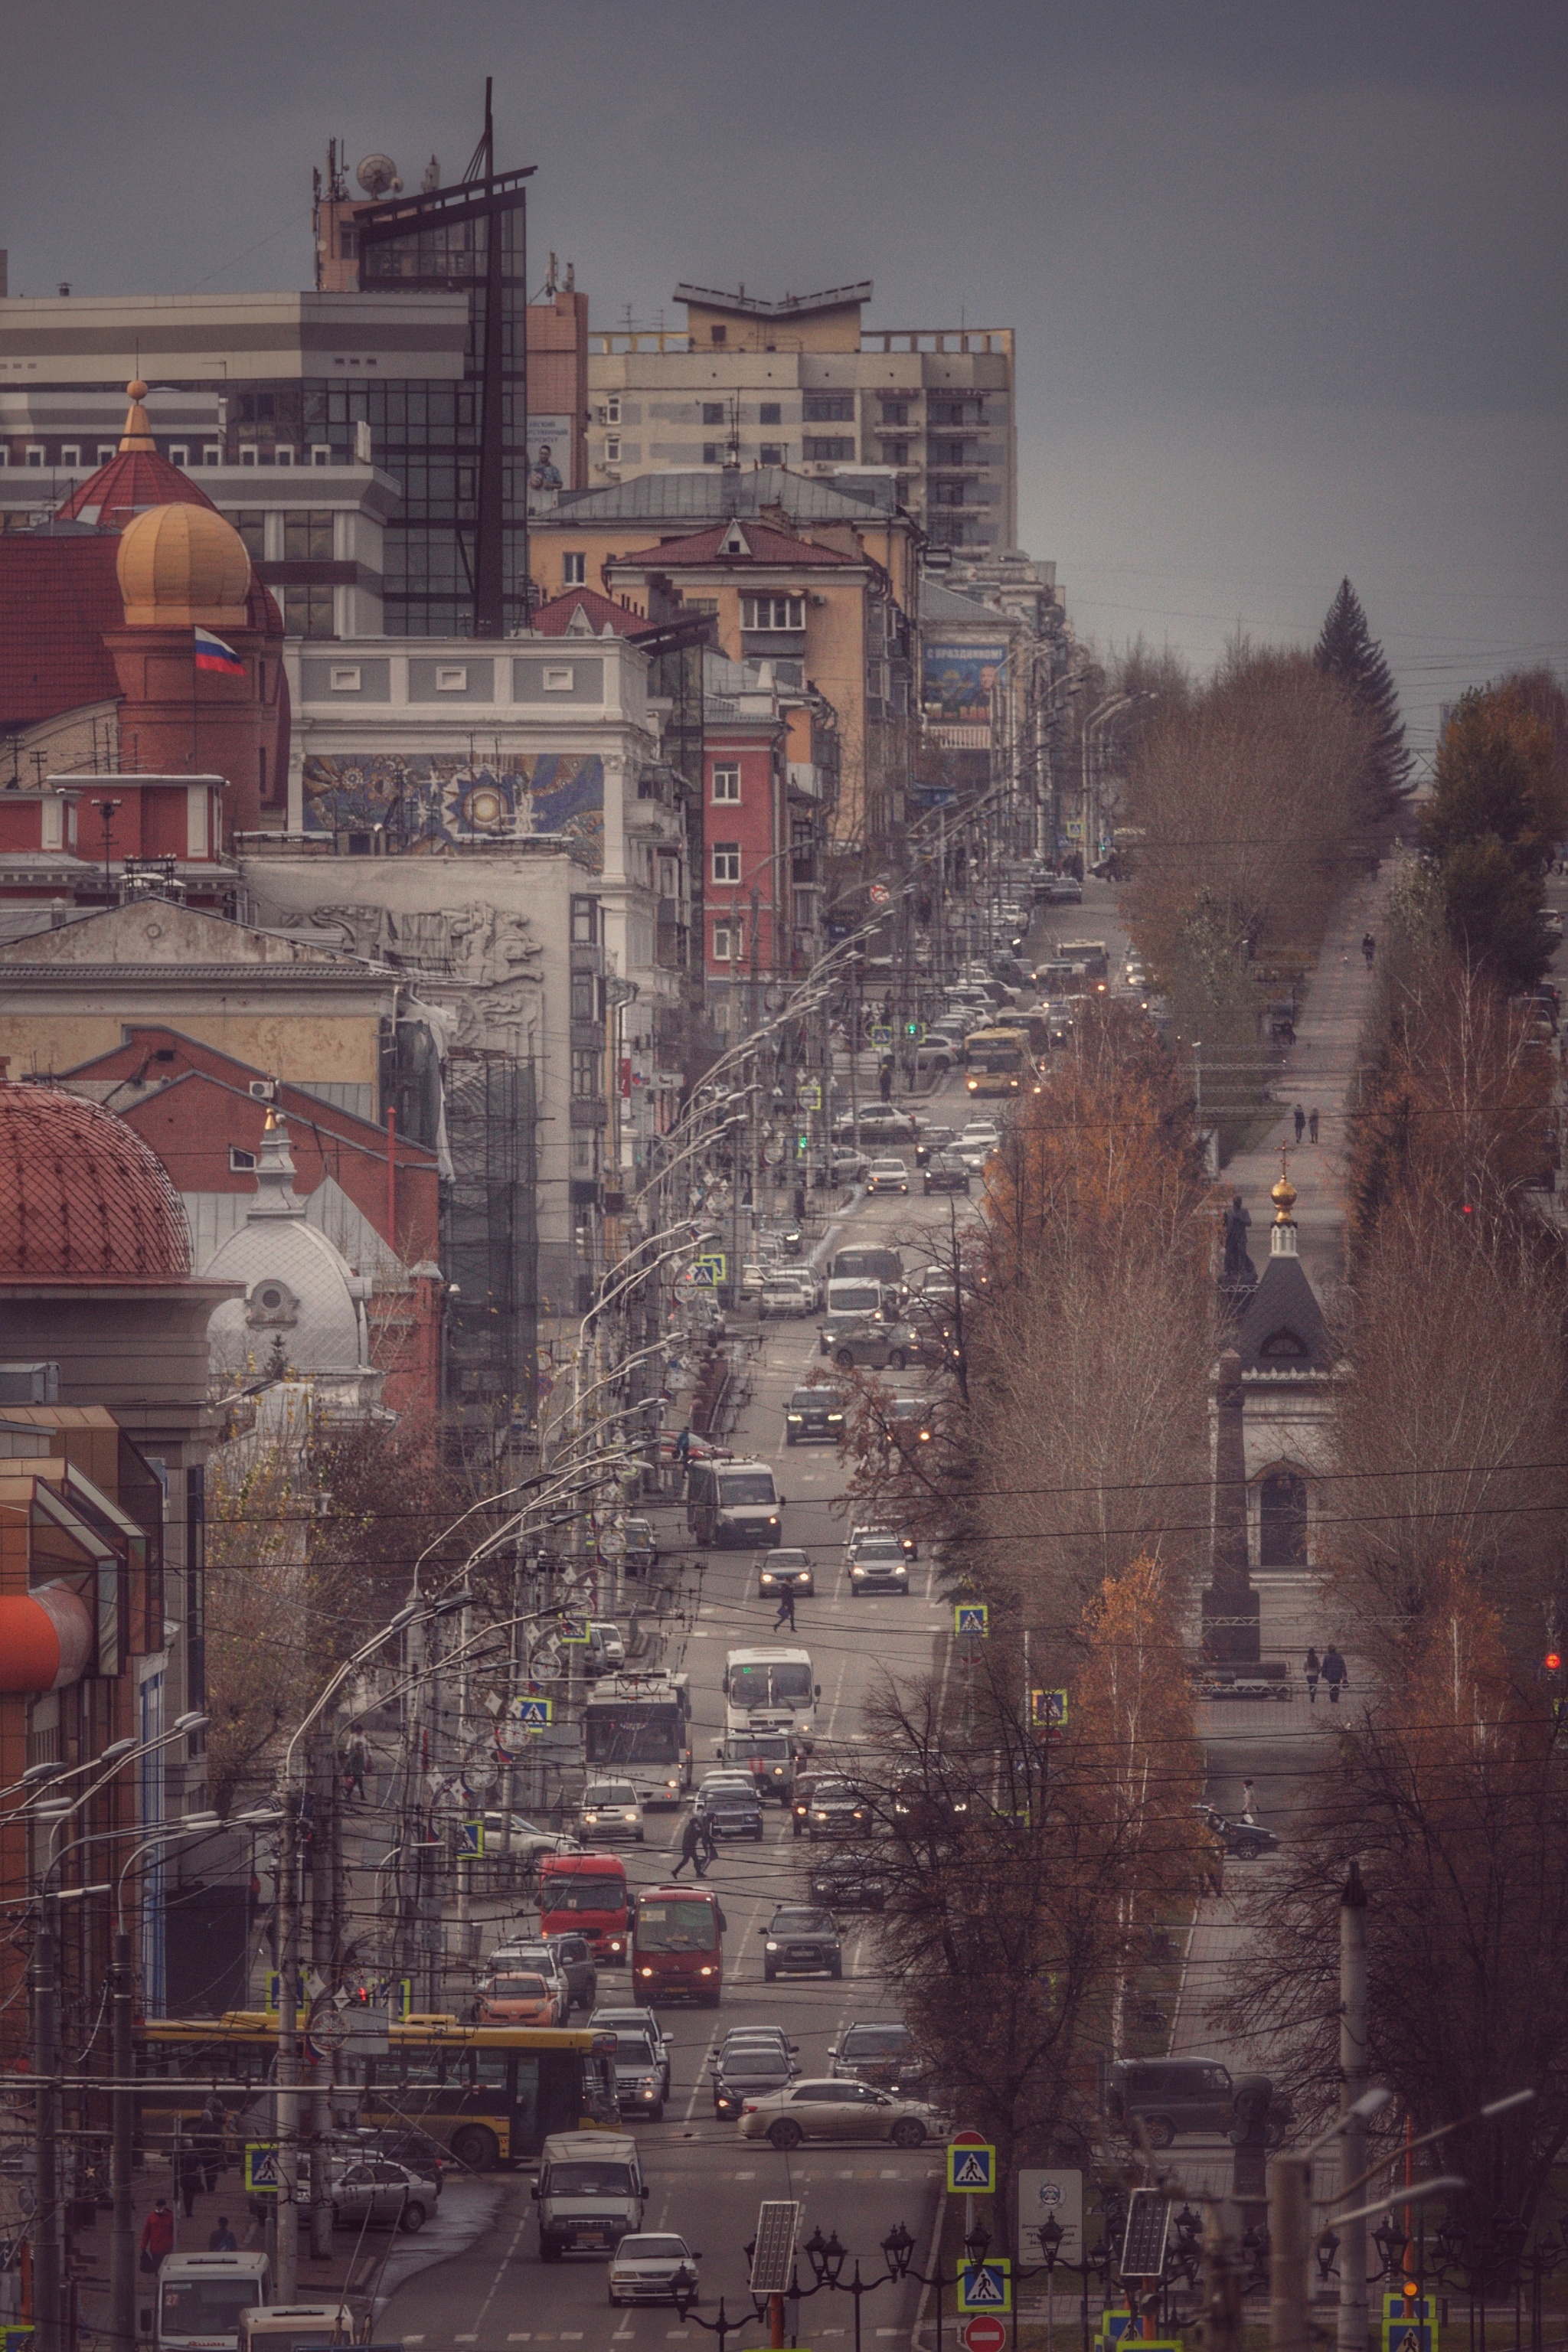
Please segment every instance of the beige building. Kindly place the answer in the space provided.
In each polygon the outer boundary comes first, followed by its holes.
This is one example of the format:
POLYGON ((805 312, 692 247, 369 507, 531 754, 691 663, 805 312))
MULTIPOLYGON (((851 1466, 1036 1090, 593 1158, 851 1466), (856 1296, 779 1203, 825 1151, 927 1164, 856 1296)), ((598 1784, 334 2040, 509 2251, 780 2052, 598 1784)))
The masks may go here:
POLYGON ((674 299, 686 309, 687 330, 589 332, 588 487, 597 488, 650 472, 778 467, 826 478, 884 472, 934 545, 992 551, 1016 544, 1017 524, 1014 339, 1011 329, 868 329, 861 322, 873 289, 868 281, 774 301, 680 284, 674 299))

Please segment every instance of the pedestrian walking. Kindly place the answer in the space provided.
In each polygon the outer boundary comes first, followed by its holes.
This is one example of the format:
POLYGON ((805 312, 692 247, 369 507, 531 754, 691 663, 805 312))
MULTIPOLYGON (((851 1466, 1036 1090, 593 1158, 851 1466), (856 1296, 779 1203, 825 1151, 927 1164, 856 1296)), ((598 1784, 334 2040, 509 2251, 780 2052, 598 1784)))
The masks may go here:
POLYGON ((1316 1145, 1319 1141, 1320 1112, 1314 1106, 1310 1111, 1308 1123, 1309 1138, 1311 1144, 1316 1145))
POLYGON ((193 2137, 194 2144, 201 2155, 204 2189, 208 2193, 215 2191, 223 2165, 223 2148, 225 2127, 225 2113, 221 2099, 216 2092, 209 2095, 193 2137))
POLYGON ((350 1736, 345 1753, 345 1794, 351 1797, 356 1795, 362 1802, 366 1801, 365 1773, 369 1759, 368 1746, 363 1730, 356 1727, 350 1736))
POLYGON ((175 2175, 177 2190, 183 2204, 184 2217, 188 2220, 193 2217, 195 2200, 203 2188, 204 2173, 201 2153, 194 2147, 187 2147, 180 2150, 176 2158, 175 2175))
POLYGON ((163 2262, 174 2249, 175 2228, 174 2214, 166 2199, 160 2197, 144 2222, 140 2242, 140 2267, 143 2273, 154 2273, 161 2269, 163 2262))
POLYGON ((216 2227, 209 2236, 208 2250, 215 2252, 237 2252, 237 2242, 226 2217, 219 2216, 216 2227))
POLYGON ((890 1056, 883 1060, 879 1072, 879 1087, 881 1102, 889 1105, 894 1081, 894 1064, 890 1056))
POLYGON ((1255 1822, 1255 1788, 1251 1778, 1245 1778, 1243 1783, 1241 1818, 1245 1822, 1251 1824, 1255 1822))
POLYGON ((1375 952, 1375 939, 1370 931, 1363 935, 1362 942, 1362 950, 1366 968, 1370 970, 1373 963, 1375 952))
POLYGON ((1345 1662, 1335 1644, 1331 1646, 1322 1659, 1322 1675, 1328 1685, 1330 1705, 1338 1705, 1342 1687, 1348 1687, 1348 1672, 1345 1662))
POLYGON ((786 1585, 781 1592, 773 1631, 787 1624, 791 1631, 796 1630, 795 1592, 792 1586, 786 1585))
POLYGON ((684 1471, 689 1456, 691 1433, 689 1425, 682 1427, 675 1442, 675 1458, 684 1471))
POLYGON ((704 1812, 699 1823, 699 1833, 701 1848, 701 1855, 699 1864, 699 1875, 705 1877, 708 1866, 715 1863, 718 1857, 718 1845, 715 1827, 710 1816, 704 1812))
POLYGON ((1321 1670, 1321 1662, 1314 1645, 1308 1649, 1304 1664, 1304 1672, 1310 1704, 1315 1706, 1319 1681, 1321 1670))
POLYGON ((689 1862, 693 1864, 696 1875, 700 1878, 705 1875, 705 1868, 702 1857, 702 1840, 695 1812, 689 1815, 682 1832, 679 1860, 671 1872, 671 1880, 677 1879, 689 1862))
POLYGON ((1306 1118, 1304 1109, 1299 1102, 1294 1108, 1293 1117, 1296 1145, 1300 1146, 1306 1125, 1306 1118))

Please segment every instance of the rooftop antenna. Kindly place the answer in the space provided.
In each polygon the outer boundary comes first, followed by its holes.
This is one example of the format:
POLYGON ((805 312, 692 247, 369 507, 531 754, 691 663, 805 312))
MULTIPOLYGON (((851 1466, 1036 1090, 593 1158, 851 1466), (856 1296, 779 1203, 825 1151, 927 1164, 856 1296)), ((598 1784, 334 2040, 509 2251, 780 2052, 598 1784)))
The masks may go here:
POLYGON ((488 186, 493 176, 493 119, 492 101, 493 78, 487 76, 485 85, 484 116, 482 134, 464 174, 464 184, 472 184, 482 178, 488 186))

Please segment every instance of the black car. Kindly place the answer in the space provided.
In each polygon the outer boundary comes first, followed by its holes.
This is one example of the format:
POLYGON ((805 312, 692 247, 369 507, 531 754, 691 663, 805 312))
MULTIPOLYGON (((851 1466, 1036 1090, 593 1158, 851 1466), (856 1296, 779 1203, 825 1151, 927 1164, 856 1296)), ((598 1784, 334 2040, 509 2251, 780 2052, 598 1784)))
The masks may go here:
POLYGON ((816 1781, 811 1796, 806 1825, 809 1838, 852 1836, 868 1831, 872 1823, 871 1807, 858 1790, 846 1780, 823 1779, 816 1781))
POLYGON ((809 1891, 813 1901, 829 1906, 837 1915, 855 1911, 879 1912, 886 1906, 886 1885, 877 1873, 848 1854, 826 1854, 813 1862, 809 1875, 809 1891))
POLYGON ((964 1162, 955 1152, 943 1151, 931 1159, 924 1171, 922 1187, 924 1194, 969 1194, 971 1188, 971 1174, 964 1162))
POLYGON ((925 2077, 925 2062, 915 2053, 910 2030, 905 2023, 860 2021, 848 2024, 838 2044, 829 2052, 833 2077, 853 2077, 894 2092, 925 2077))
POLYGON ((955 1130, 948 1127, 930 1126, 923 1130, 915 1149, 916 1164, 924 1168, 935 1154, 940 1154, 952 1145, 955 1139, 955 1130))
POLYGON ((792 1393, 785 1406, 785 1445, 805 1442, 839 1442, 846 1423, 842 1396, 832 1388, 823 1385, 800 1388, 792 1393))
POLYGON ((741 2116, 745 2100, 783 2089, 794 2079, 796 2071, 790 2057, 778 2046, 760 2042, 736 2044, 723 2050, 710 2063, 715 2116, 726 2119, 741 2116))
POLYGON ((1199 1807, 1200 1816, 1215 1837, 1222 1841, 1226 1853, 1246 1862, 1279 1851, 1279 1840, 1273 1832, 1253 1822, 1232 1820, 1213 1808, 1199 1807))
POLYGON ((744 1786, 728 1780, 705 1784, 697 1791, 693 1809, 698 1820, 710 1824, 715 1839, 750 1837, 760 1843, 764 1835, 762 1799, 753 1782, 744 1786))
POLYGON ((842 1977, 841 1933, 830 1910, 822 1907, 781 1904, 767 1926, 759 1931, 764 1938, 764 1979, 769 1982, 784 1974, 825 1973, 834 1979, 842 1977))
POLYGON ((814 1572, 809 1555, 803 1549, 783 1548, 771 1549, 764 1554, 759 1565, 759 1597, 774 1599, 784 1591, 790 1591, 798 1598, 815 1596, 814 1572))

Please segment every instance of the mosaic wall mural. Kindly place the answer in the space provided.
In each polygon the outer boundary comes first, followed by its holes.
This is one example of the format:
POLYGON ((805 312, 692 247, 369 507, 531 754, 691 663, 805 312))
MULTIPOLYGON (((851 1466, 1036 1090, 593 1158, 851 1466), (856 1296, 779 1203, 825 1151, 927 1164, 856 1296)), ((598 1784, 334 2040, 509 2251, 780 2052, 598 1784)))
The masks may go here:
POLYGON ((307 832, 344 835, 383 828, 388 848, 416 853, 478 840, 541 834, 567 835, 588 848, 595 869, 603 869, 604 771, 600 757, 576 754, 504 755, 489 760, 378 754, 306 757, 303 769, 304 824, 307 832))

